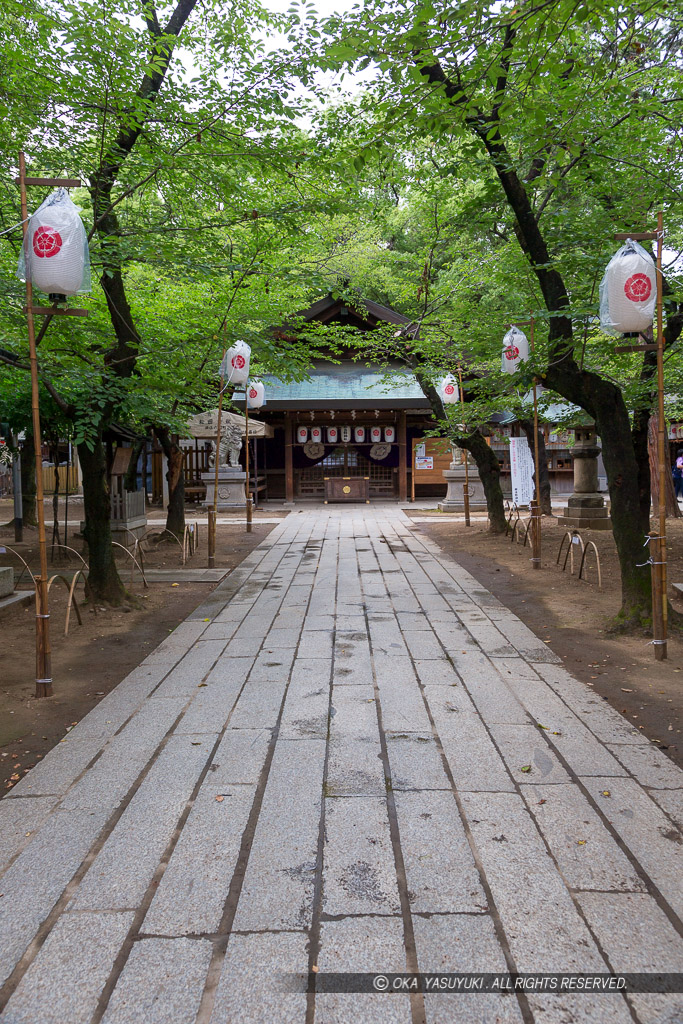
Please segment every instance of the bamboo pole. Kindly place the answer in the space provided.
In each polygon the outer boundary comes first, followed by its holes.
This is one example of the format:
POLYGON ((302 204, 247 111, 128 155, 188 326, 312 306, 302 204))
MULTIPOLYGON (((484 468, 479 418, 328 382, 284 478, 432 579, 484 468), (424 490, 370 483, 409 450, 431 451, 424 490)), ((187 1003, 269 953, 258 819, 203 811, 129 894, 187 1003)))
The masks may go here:
MULTIPOLYGON (((532 568, 541 569, 541 544, 542 538, 541 529, 540 472, 539 459, 538 426, 537 378, 534 374, 533 383, 534 429, 535 496, 534 508, 532 510, 532 568)), ((530 342, 532 358, 535 352, 534 318, 530 317, 530 342)))
POLYGON ((224 376, 225 360, 227 352, 226 344, 227 318, 224 327, 224 333, 223 352, 220 369, 220 385, 217 421, 216 447, 214 465, 214 484, 213 507, 208 510, 208 538, 207 542, 208 554, 208 568, 215 568, 215 562, 218 488, 219 472, 219 456, 224 385, 224 376))
POLYGON ((659 661, 667 659, 667 629, 668 625, 667 592, 666 506, 666 488, 668 468, 668 461, 666 453, 666 428, 664 402, 664 385, 663 362, 664 346, 663 323, 663 288, 662 265, 663 243, 663 213, 659 211, 657 223, 657 374, 658 408, 659 514, 659 534, 650 552, 653 563, 653 621, 655 658, 659 661))
POLYGON ((246 491, 246 532, 252 532, 252 503, 250 489, 250 472, 249 449, 249 420, 248 391, 249 387, 248 382, 245 385, 245 432, 246 436, 245 441, 246 446, 245 457, 245 461, 246 479, 245 483, 246 491))
MULTIPOLYGON (((36 698, 53 695, 50 639, 49 635, 48 576, 45 529, 39 400, 39 386, 35 332, 32 308, 33 304, 32 285, 27 272, 26 277, 27 321, 30 353, 32 417, 36 467, 36 509, 37 513, 40 566, 40 574, 36 578, 36 698)), ((28 233, 28 220, 26 185, 26 169, 24 152, 19 152, 19 179, 21 199, 21 212, 24 244, 28 233)))
MULTIPOLYGON (((466 448, 464 451, 465 481, 463 487, 463 499, 465 523, 468 528, 471 524, 470 515, 469 472, 468 453, 466 448)), ((463 388, 461 366, 458 364, 459 391, 460 395, 461 411, 463 418, 462 427, 465 431, 465 413, 464 392, 463 388)))

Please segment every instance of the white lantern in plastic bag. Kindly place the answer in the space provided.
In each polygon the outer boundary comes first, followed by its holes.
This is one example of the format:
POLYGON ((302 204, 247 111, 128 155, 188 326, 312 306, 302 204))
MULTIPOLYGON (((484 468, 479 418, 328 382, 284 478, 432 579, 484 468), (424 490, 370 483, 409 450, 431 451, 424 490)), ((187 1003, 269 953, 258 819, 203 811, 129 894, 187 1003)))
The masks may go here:
POLYGON ((365 441, 366 428, 362 426, 357 426, 354 431, 355 443, 364 443, 365 441))
POLYGON ((384 428, 384 438, 385 442, 390 443, 394 443, 396 438, 396 432, 394 426, 388 426, 384 428))
POLYGON ((630 238, 625 243, 612 258, 607 267, 600 286, 600 320, 603 333, 617 334, 646 331, 652 325, 657 295, 656 270, 654 262, 644 248, 630 238))
POLYGON ((444 404, 453 404, 457 402, 459 397, 458 390, 458 383, 454 375, 448 374, 441 382, 439 386, 439 393, 444 404))
POLYGON ((55 301, 90 289, 90 266, 88 244, 85 230, 77 209, 64 188, 58 188, 44 201, 30 219, 17 273, 20 279, 29 280, 41 291, 55 297, 55 301))
POLYGON ((313 426, 311 429, 311 441, 317 443, 322 443, 322 428, 319 426, 313 426))
POLYGON ((303 444, 307 443, 308 437, 308 428, 303 426, 297 427, 297 439, 298 443, 303 444))
POLYGON ((370 439, 372 443, 377 443, 381 442, 382 436, 382 431, 381 427, 377 426, 373 426, 370 430, 370 439))
POLYGON ((514 326, 506 333, 503 340, 502 363, 502 371, 511 374, 515 372, 521 363, 529 359, 529 344, 526 335, 518 328, 514 326))
POLYGON ((337 444, 339 436, 339 432, 337 426, 332 426, 327 428, 327 442, 330 444, 337 444))
POLYGON ((242 341, 237 341, 226 353, 225 359, 222 368, 222 374, 227 383, 236 384, 246 384, 249 376, 249 370, 251 349, 249 345, 242 341))
POLYGON ((263 383, 259 381, 252 381, 247 387, 247 407, 250 409, 259 409, 263 406, 265 399, 265 387, 263 383))
POLYGON ((347 443, 351 442, 352 436, 352 430, 350 426, 341 426, 341 438, 342 442, 347 443))

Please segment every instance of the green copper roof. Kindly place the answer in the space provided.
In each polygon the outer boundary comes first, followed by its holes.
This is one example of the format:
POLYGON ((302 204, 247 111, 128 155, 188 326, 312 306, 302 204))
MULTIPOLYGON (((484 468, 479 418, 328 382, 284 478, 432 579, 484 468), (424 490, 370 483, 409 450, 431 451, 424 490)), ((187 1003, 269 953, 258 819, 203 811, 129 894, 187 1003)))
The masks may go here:
MULTIPOLYGON (((388 368, 370 367, 347 360, 340 363, 320 362, 311 369, 309 381, 286 383, 271 375, 264 375, 260 378, 265 383, 266 409, 321 408, 428 408, 429 404, 413 374, 407 373, 397 366, 388 368)), ((238 401, 243 400, 243 394, 233 396, 238 401)))

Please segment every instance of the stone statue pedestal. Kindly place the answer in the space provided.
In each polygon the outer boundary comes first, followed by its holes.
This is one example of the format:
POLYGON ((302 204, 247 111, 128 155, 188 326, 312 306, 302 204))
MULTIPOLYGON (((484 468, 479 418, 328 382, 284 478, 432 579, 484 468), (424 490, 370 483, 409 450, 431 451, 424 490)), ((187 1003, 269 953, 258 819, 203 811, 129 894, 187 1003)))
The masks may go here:
MULTIPOLYGON (((465 464, 457 461, 457 455, 449 468, 443 471, 443 476, 447 483, 447 493, 443 501, 439 502, 438 507, 441 512, 454 513, 464 512, 463 488, 465 483, 465 464)), ((475 467, 468 463, 469 479, 469 512, 486 511, 487 507, 482 485, 475 467)))
POLYGON ((576 443, 573 453, 574 463, 574 492, 569 498, 562 516, 558 517, 558 525, 573 529, 587 529, 612 530, 611 520, 602 495, 598 490, 598 456, 601 450, 597 443, 594 425, 575 427, 576 443))
MULTIPOLYGON (((246 473, 241 470, 226 466, 219 466, 218 477, 218 490, 217 511, 222 511, 234 509, 244 509, 246 502, 246 473)), ((202 504, 206 508, 212 508, 214 503, 215 469, 202 475, 202 480, 206 485, 206 497, 202 504)))

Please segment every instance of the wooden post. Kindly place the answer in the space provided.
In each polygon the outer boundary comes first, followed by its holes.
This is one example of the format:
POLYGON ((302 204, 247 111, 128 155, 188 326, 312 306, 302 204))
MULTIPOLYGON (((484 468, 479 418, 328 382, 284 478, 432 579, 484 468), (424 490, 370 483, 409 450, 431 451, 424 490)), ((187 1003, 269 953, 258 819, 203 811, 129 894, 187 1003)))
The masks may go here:
POLYGON ((407 475, 407 416, 405 410, 399 411, 398 428, 399 460, 399 501, 406 502, 408 494, 407 475))
MULTIPOLYGON (((535 495, 534 507, 531 511, 532 519, 532 568, 541 569, 541 514, 538 427, 537 379, 534 375, 533 382, 534 432, 535 495)), ((531 353, 533 358, 535 351, 534 324, 533 316, 530 320, 530 335, 531 353)))
POLYGON ((287 411, 285 414, 285 480, 286 502, 294 502, 294 484, 293 461, 293 427, 291 413, 287 411))
MULTIPOLYGON (((37 513, 40 566, 40 574, 36 579, 36 698, 51 696, 53 692, 51 668, 51 654, 49 633, 48 580, 44 511, 44 503, 39 402, 39 386, 33 310, 32 284, 27 273, 26 287, 28 335, 29 340, 31 375, 32 415, 36 468, 36 509, 37 513)), ((24 152, 19 152, 19 160, 22 227, 25 244, 28 231, 28 219, 26 185, 26 170, 24 152)))
POLYGON ((246 479, 245 483, 246 505, 246 532, 252 532, 252 503, 250 489, 250 473, 249 450, 249 420, 248 397, 248 381, 245 385, 245 428, 246 440, 245 461, 246 479))
POLYGON ((221 432, 222 411, 224 388, 224 365, 227 351, 226 344, 227 314, 224 324, 224 336, 223 353, 220 370, 220 382, 219 401, 217 417, 217 430, 214 468, 215 472, 214 479, 214 495, 213 506, 208 515, 208 568, 215 568, 215 557, 217 518, 218 485, 219 471, 219 455, 221 432))
POLYGON ((657 352, 659 494, 659 540, 651 544, 650 552, 656 571, 653 581, 653 611, 659 605, 659 614, 653 613, 655 659, 659 661, 667 659, 668 612, 667 603, 667 559, 666 536, 666 489, 668 468, 664 395, 663 357, 664 349, 663 320, 663 289, 662 266, 663 242, 663 215, 661 210, 658 214, 657 231, 657 352))
MULTIPOLYGON (((468 450, 464 449, 465 481, 463 487, 463 500, 465 520, 465 524, 468 528, 471 524, 470 518, 469 487, 469 477, 468 450)), ((462 428, 464 433, 466 428, 465 417, 465 412, 464 393, 462 381, 462 374, 460 364, 458 370, 460 394, 461 412, 463 417, 462 428)))

